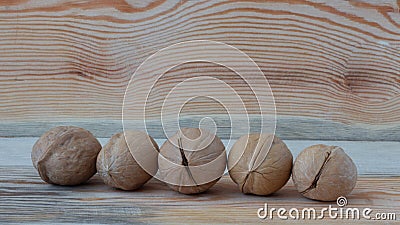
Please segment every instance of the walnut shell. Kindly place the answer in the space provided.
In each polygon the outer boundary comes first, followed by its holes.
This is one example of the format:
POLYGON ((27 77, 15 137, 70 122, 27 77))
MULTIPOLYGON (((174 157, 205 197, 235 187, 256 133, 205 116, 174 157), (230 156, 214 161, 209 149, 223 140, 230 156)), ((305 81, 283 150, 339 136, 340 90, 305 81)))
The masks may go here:
POLYGON ((97 139, 88 131, 82 128, 71 126, 59 126, 61 127, 56 127, 43 134, 38 141, 34 144, 31 155, 32 161, 34 166, 38 171, 41 178, 48 183, 62 185, 77 185, 85 182, 91 178, 96 172, 96 159, 98 154, 101 149, 101 146, 97 139))
POLYGON ((314 145, 303 150, 296 159, 293 168, 293 174, 292 178, 297 189, 303 196, 311 199, 323 201, 335 201, 338 197, 347 195, 354 189, 357 179, 357 169, 351 158, 344 152, 342 148, 336 146, 314 145))
POLYGON ((291 173, 293 156, 283 141, 277 137, 271 134, 261 134, 255 133, 240 137, 232 147, 229 154, 228 161, 228 165, 229 173, 233 181, 238 184, 241 191, 246 194, 264 195, 268 195, 281 189, 287 182, 290 177, 291 173))
POLYGON ((163 144, 160 149, 159 164, 160 179, 166 183, 172 189, 184 194, 195 194, 203 192, 212 187, 221 177, 224 173, 226 166, 226 154, 224 145, 217 136, 203 129, 197 128, 183 128, 163 144))
POLYGON ((125 135, 123 132, 113 135, 109 141, 101 150, 97 159, 97 170, 104 183, 112 187, 124 190, 134 190, 139 188, 149 180, 150 180, 157 170, 157 165, 158 145, 150 136, 143 132, 137 131, 125 131, 125 135))

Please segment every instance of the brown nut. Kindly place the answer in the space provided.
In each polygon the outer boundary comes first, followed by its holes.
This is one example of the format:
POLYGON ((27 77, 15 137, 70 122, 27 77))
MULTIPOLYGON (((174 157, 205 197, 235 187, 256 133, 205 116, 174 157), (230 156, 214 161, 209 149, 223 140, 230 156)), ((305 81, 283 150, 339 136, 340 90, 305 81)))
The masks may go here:
POLYGON ((303 150, 296 159, 293 168, 293 173, 292 178, 297 189, 303 196, 311 199, 323 201, 332 201, 337 200, 338 197, 347 195, 352 191, 355 186, 357 178, 357 168, 349 156, 344 152, 342 148, 336 146, 314 145, 303 150))
POLYGON ((230 150, 228 161, 228 165, 229 173, 233 181, 238 184, 241 191, 246 194, 264 195, 268 195, 277 191, 285 185, 290 177, 291 173, 293 156, 283 141, 277 137, 271 134, 261 134, 255 133, 240 137, 230 150))
POLYGON ((226 167, 226 158, 225 147, 219 138, 215 135, 203 129, 195 128, 183 128, 163 144, 160 149, 159 162, 159 170, 161 180, 168 184, 169 188, 184 194, 195 194, 203 192, 210 188, 220 179, 224 172, 226 167))
POLYGON ((91 178, 96 172, 96 159, 98 154, 101 149, 101 146, 97 139, 88 131, 82 128, 71 126, 59 126, 61 127, 56 127, 43 134, 38 141, 34 144, 31 155, 32 160, 34 167, 38 170, 39 174, 44 181, 48 183, 62 185, 77 185, 85 182, 91 178))
POLYGON ((157 170, 157 165, 158 145, 150 136, 143 132, 137 131, 125 131, 125 136, 123 132, 113 135, 107 144, 103 147, 98 156, 97 161, 97 170, 104 183, 112 187, 124 190, 134 190, 139 188, 149 180, 150 180, 157 170))

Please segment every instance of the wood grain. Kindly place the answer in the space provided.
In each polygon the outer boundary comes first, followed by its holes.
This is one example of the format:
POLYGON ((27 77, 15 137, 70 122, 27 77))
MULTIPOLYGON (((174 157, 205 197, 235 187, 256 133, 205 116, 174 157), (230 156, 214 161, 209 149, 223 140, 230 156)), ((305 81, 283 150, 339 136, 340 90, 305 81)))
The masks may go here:
MULTIPOLYGON (((397 224, 400 219, 400 188, 399 165, 395 159, 399 159, 399 142, 361 142, 339 141, 285 141, 294 156, 307 146, 318 143, 341 146, 353 159, 357 166, 360 175, 354 190, 348 197, 348 207, 371 208, 373 217, 378 213, 396 213, 396 220, 333 220, 328 218, 321 220, 303 220, 293 221, 281 220, 275 216, 273 220, 260 220, 257 216, 257 210, 268 203, 269 207, 283 207, 287 209, 294 207, 300 209, 314 207, 317 211, 330 205, 336 207, 335 203, 318 202, 303 198, 296 190, 291 180, 285 187, 273 195, 265 197, 241 194, 238 188, 230 178, 226 175, 213 187, 206 193, 192 196, 180 194, 171 190, 164 184, 154 179, 137 191, 126 192, 110 188, 103 184, 96 174, 87 184, 74 187, 64 187, 47 184, 42 181, 31 163, 30 154, 32 145, 38 138, 0 138, 0 224, 100 224, 230 224, 253 224, 262 222, 273 223, 295 222, 302 224, 318 224, 322 222, 332 224, 352 223, 369 224, 397 224), (376 152, 378 148, 381 152, 378 158, 376 152)), ((107 137, 98 139, 104 145, 107 141, 107 137)), ((231 144, 224 141, 229 153, 231 144)), ((156 139, 160 146, 165 140, 156 139)))
MULTIPOLYGON (((198 1, 168 0, 119 0, 53 1, 0 1, 0 136, 39 136, 47 127, 62 124, 76 124, 95 131, 95 135, 106 136, 121 130, 121 107, 126 86, 135 69, 148 57, 160 49, 179 42, 199 39, 220 41, 234 46, 248 54, 260 67, 271 85, 276 101, 278 116, 277 133, 287 139, 387 140, 400 141, 400 2, 393 0, 371 1, 318 1, 286 0, 272 1, 240 0, 228 1, 220 0, 198 1)), ((187 63, 174 68, 165 74, 155 87, 149 118, 154 118, 154 137, 162 137, 157 120, 160 104, 169 91, 182 79, 202 75, 216 77, 232 85, 244 99, 250 114, 256 114, 257 110, 252 95, 236 77, 234 73, 220 66, 208 63, 187 63)), ((185 120, 188 125, 193 122, 193 115, 215 115, 225 128, 227 119, 217 107, 204 107, 198 102, 187 107, 191 114, 185 120)), ((140 123, 142 119, 136 118, 131 123, 140 123)), ((223 131, 221 136, 226 137, 227 132, 223 131)))
MULTIPOLYGON (((330 203, 313 201, 303 198, 295 189, 291 181, 282 189, 273 195, 266 197, 243 195, 229 177, 225 176, 212 188, 207 193, 196 195, 183 195, 170 190, 166 185, 156 180, 152 180, 138 191, 130 192, 119 191, 105 186, 97 175, 84 185, 73 187, 66 187, 50 185, 42 182, 33 167, 0 167, 0 220, 1 224, 14 223, 45 224, 63 223, 76 224, 180 224, 226 224, 230 223, 239 224, 251 224, 264 222, 257 217, 257 209, 263 207, 265 202, 271 207, 283 207, 288 209, 295 207, 300 210, 304 208, 313 207, 319 210, 330 205, 337 207, 335 202, 330 203)), ((387 177, 383 178, 371 177, 361 177, 352 193, 348 197, 348 207, 358 207, 362 209, 368 207, 372 209, 371 217, 379 212, 396 213, 399 219, 400 198, 399 177, 387 177)), ((322 220, 300 220, 295 222, 305 224, 319 224, 324 221, 330 224, 354 223, 367 224, 372 223, 393 224, 399 221, 351 220, 332 220, 327 218, 322 220)), ((275 216, 274 219, 263 221, 270 223, 294 222, 281 220, 275 216)))

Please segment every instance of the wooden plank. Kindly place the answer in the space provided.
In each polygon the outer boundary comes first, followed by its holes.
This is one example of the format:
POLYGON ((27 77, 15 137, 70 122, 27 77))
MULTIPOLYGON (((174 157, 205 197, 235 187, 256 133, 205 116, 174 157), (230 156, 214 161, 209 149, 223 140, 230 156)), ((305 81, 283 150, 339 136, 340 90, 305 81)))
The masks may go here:
MULTIPOLYGON (((380 176, 400 176, 400 165, 397 160, 400 159, 400 142, 362 142, 340 141, 315 141, 293 140, 287 140, 285 142, 291 151, 294 157, 296 157, 300 151, 309 146, 316 144, 321 144, 341 146, 346 151, 356 164, 359 175, 380 176)), ((32 164, 30 156, 31 153, 31 149, 37 138, 0 138, 0 165, 5 166, 31 166, 32 164)), ((222 140, 228 152, 235 141, 229 142, 226 140, 222 140)), ((100 138, 99 140, 103 145, 109 140, 106 138, 100 138)), ((165 139, 156 139, 157 143, 161 146, 165 139)))
MULTIPOLYGON (((165 0, 64 1, 0 1, 0 136, 39 136, 47 126, 64 123, 84 125, 99 135, 106 137, 120 129, 121 107, 126 86, 135 69, 149 56, 162 48, 184 41, 195 40, 212 40, 227 43, 245 52, 258 64, 271 85, 276 101, 278 116, 278 134, 285 139, 385 140, 400 141, 400 119, 400 23, 399 2, 391 0, 373 1, 293 1, 289 0, 269 1, 222 1, 217 0, 199 1, 165 0)), ((186 63, 168 71, 155 87, 149 118, 157 118, 162 100, 171 88, 183 79, 203 75, 216 77, 230 84, 245 100, 250 114, 256 114, 256 108, 251 93, 231 70, 209 63, 186 63)), ((219 108, 192 104, 188 109, 192 114, 209 115, 220 114, 219 108)), ((155 137, 162 138, 159 127, 153 127, 155 137)), ((151 76, 142 81, 148 85, 151 76)), ((223 130, 221 136, 228 136, 223 130)), ((138 116, 136 122, 142 122, 138 116)))
MULTIPOLYGON (((400 141, 400 124, 394 124, 386 126, 382 125, 348 124, 322 119, 306 117, 300 117, 278 116, 276 132, 277 135, 287 140, 332 140, 336 141, 340 140, 345 141, 400 141)), ((74 120, 52 121, 41 122, 35 121, 0 121, 0 137, 27 137, 40 136, 45 132, 50 129, 57 126, 68 126, 72 125, 82 127, 89 130, 98 137, 108 137, 113 134, 123 131, 122 120, 75 119, 74 120)), ((206 115, 215 121, 218 126, 217 136, 227 139, 231 131, 229 116, 213 115, 206 115)), ((159 120, 155 121, 149 120, 146 123, 147 132, 153 137, 162 139, 166 138, 159 120)), ((184 127, 198 127, 201 116, 188 116, 180 118, 180 124, 184 127)), ((125 122, 125 126, 129 128, 134 128, 143 125, 143 121, 131 121, 125 122)), ((258 132, 257 125, 260 121, 259 119, 250 117, 250 123, 254 125, 253 132, 258 132)), ((235 130, 235 132, 245 134, 245 131, 241 132, 235 130)), ((236 135, 232 138, 238 138, 236 135)))
MULTIPOLYGON (((138 191, 128 192, 115 190, 104 185, 97 175, 84 185, 73 187, 66 187, 50 185, 42 182, 32 167, 0 167, 0 223, 49 224, 60 223, 77 224, 207 224, 251 224, 263 222, 257 217, 257 210, 267 204, 271 207, 283 207, 288 210, 294 206, 300 210, 312 207, 319 210, 330 205, 337 207, 336 203, 318 202, 303 198, 295 189, 291 181, 282 189, 273 195, 266 197, 243 195, 229 177, 225 176, 213 187, 208 192, 197 195, 183 195, 170 190, 166 185, 156 180, 152 180, 138 191)), ((354 223, 367 224, 374 223, 387 224, 398 223, 400 215, 400 185, 399 187, 400 177, 375 178, 371 177, 360 177, 355 189, 348 197, 348 207, 356 207, 361 210, 367 207, 372 209, 371 217, 379 213, 396 213, 398 221, 352 220, 338 219, 334 220, 327 217, 322 220, 305 220, 291 221, 281 220, 275 216, 272 221, 268 218, 265 222, 279 223, 296 222, 303 224, 318 224, 327 222, 331 224, 354 223)))

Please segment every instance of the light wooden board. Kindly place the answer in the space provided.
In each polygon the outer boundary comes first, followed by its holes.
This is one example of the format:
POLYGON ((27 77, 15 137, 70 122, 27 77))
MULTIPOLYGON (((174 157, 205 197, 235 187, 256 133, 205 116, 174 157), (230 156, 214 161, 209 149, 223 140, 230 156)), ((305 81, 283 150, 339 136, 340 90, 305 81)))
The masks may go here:
MULTIPOLYGON (((276 1, 236 0, 232 1, 222 0, 195 1, 173 0, 112 0, 94 1, 53 0, 49 1, 0 1, 0 136, 39 136, 46 127, 64 123, 83 125, 97 134, 106 137, 120 129, 121 107, 126 86, 135 69, 148 57, 160 49, 180 42, 199 39, 220 41, 232 45, 249 55, 260 67, 271 85, 276 101, 278 116, 278 134, 285 139, 383 140, 400 140, 400 2, 393 0, 367 1, 303 1, 281 0, 276 1)), ((167 72, 155 87, 155 95, 150 98, 154 104, 148 118, 157 118, 160 104, 170 89, 183 79, 196 76, 214 76, 230 84, 244 98, 250 113, 256 113, 256 107, 249 91, 231 70, 209 63, 186 63, 167 72)), ((193 113, 212 115, 220 113, 217 108, 194 104, 187 108, 193 113)), ((154 127, 155 137, 162 137, 158 126, 154 127)), ((149 77, 142 82, 149 84, 149 77)))
POLYGON ((348 207, 357 207, 361 209, 368 207, 372 209, 371 217, 378 213, 396 213, 398 221, 350 220, 332 220, 328 218, 323 220, 311 220, 287 221, 281 220, 275 216, 273 220, 262 221, 257 216, 257 210, 267 204, 271 207, 283 207, 288 210, 294 206, 300 210, 312 207, 319 210, 330 205, 337 207, 335 202, 326 203, 309 200, 302 197, 295 189, 291 181, 282 189, 273 195, 266 197, 243 195, 229 177, 225 176, 213 187, 206 193, 190 196, 177 193, 171 190, 164 184, 153 179, 141 189, 133 192, 120 191, 105 186, 100 179, 96 176, 85 185, 74 187, 65 187, 50 185, 41 181, 33 167, 0 167, 0 223, 43 224, 169 224, 230 224, 282 223, 319 224, 323 223, 336 224, 358 223, 363 224, 398 224, 400 217, 400 185, 399 187, 400 177, 391 177, 381 178, 363 177, 359 178, 355 189, 348 197, 348 207))
MULTIPOLYGON (((395 123, 387 126, 381 125, 349 124, 345 124, 317 118, 301 117, 278 116, 276 132, 278 136, 288 140, 307 140, 360 141, 400 141, 400 126, 395 123)), ((35 137, 40 136, 51 128, 58 126, 70 126, 72 125, 82 127, 89 130, 98 137, 108 137, 123 130, 122 120, 72 119, 73 120, 53 121, 42 122, 34 121, 0 121, 0 137, 35 137)), ((232 132, 230 124, 229 116, 211 115, 206 116, 212 118, 218 125, 217 136, 227 139, 232 132)), ((165 134, 162 129, 161 123, 158 120, 154 121, 146 121, 147 131, 152 137, 161 139, 166 138, 165 134)), ((184 127, 198 127, 201 116, 187 116, 180 119, 180 124, 184 127)), ((133 129, 137 125, 142 126, 144 121, 131 121, 125 123, 126 127, 133 129)), ((260 120, 254 119, 249 121, 256 126, 253 132, 258 132, 257 126, 260 120)), ((239 132, 234 131, 245 135, 248 132, 239 132)))
MULTIPOLYGON (((342 147, 345 151, 353 159, 358 169, 358 173, 361 175, 384 176, 400 176, 400 166, 399 162, 400 156, 400 142, 371 142, 337 141, 315 141, 293 140, 284 141, 291 151, 294 157, 296 157, 300 151, 309 146, 316 144, 336 145, 342 147)), ((31 166, 32 164, 30 156, 32 147, 38 138, 0 138, 0 166, 31 166)), ((235 141, 229 143, 225 140, 222 140, 228 152, 235 141)), ((109 140, 106 138, 100 138, 99 141, 104 145, 109 140)), ((159 146, 161 146, 165 139, 156 139, 159 146)))
MULTIPOLYGON (((257 218, 257 210, 266 203, 271 207, 284 207, 288 210, 294 207, 300 209, 314 207, 317 211, 330 205, 337 207, 334 202, 326 203, 309 200, 302 197, 295 189, 291 180, 285 187, 273 195, 266 197, 243 195, 227 174, 212 188, 206 193, 190 196, 177 193, 171 190, 164 184, 156 180, 152 180, 138 191, 128 192, 112 189, 103 184, 97 175, 84 185, 73 187, 63 187, 47 184, 42 181, 31 164, 30 153, 33 145, 37 138, 0 138, 0 224, 109 224, 203 224, 207 223, 218 224, 230 223, 237 224, 250 224, 263 222, 274 223, 283 223, 318 224, 322 222, 331 224, 354 223, 367 224, 371 223, 390 224, 399 223, 400 215, 400 170, 398 162, 400 142, 361 142, 339 141, 297 141, 291 140, 285 141, 295 157, 305 147, 318 143, 341 146, 353 159, 357 166, 360 175, 355 189, 348 197, 348 207, 371 208, 374 213, 395 213, 397 221, 339 220, 311 220, 287 221, 281 220, 275 215, 273 221, 269 220, 264 221, 257 218)), ((104 145, 107 141, 107 137, 98 139, 104 145)), ((160 145, 166 140, 157 138, 156 142, 160 145)), ((229 152, 232 143, 228 145, 227 141, 223 140, 229 152)))

